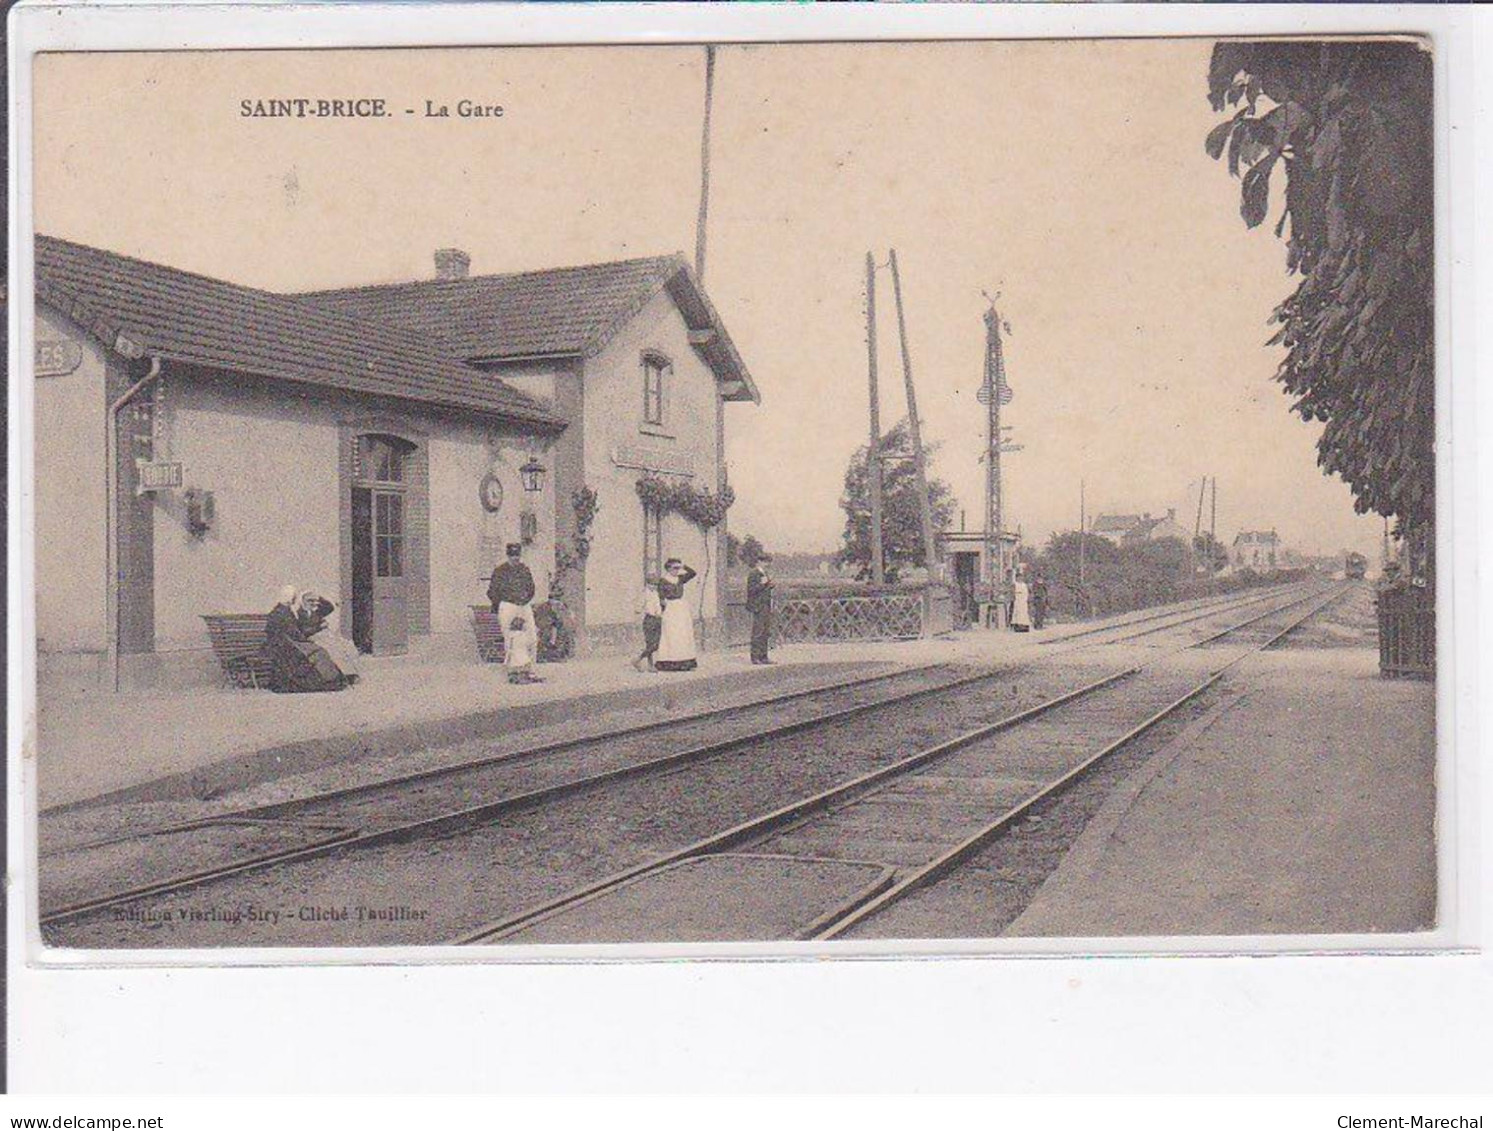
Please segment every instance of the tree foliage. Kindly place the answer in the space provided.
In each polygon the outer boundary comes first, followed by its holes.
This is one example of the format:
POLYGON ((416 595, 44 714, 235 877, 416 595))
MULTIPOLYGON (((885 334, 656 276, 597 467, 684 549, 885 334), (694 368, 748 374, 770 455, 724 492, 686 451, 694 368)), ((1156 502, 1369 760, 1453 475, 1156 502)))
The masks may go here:
POLYGON ((1285 181, 1277 233, 1287 241, 1287 271, 1301 277, 1297 289, 1276 308, 1271 320, 1280 328, 1270 341, 1287 349, 1277 375, 1301 417, 1326 425, 1318 444, 1319 466, 1349 483, 1358 510, 1397 517, 1404 530, 1426 529, 1434 518, 1433 118, 1431 56, 1409 41, 1349 42, 1266 41, 1218 44, 1213 52, 1207 84, 1214 110, 1234 112, 1206 136, 1205 150, 1241 179, 1241 216, 1250 228, 1265 222, 1272 175, 1279 168, 1285 181))
MULTIPOLYGON (((883 464, 883 551, 886 580, 895 581, 903 568, 925 563, 918 487, 909 426, 905 417, 880 441, 883 464)), ((857 565, 857 576, 862 579, 871 576, 870 492, 867 449, 864 445, 854 453, 846 472, 840 505, 845 514, 842 548, 836 557, 840 563, 857 565)), ((948 529, 957 506, 952 490, 944 481, 929 477, 928 485, 935 531, 948 529)), ((925 462, 929 466, 937 445, 923 444, 925 462)))
POLYGON ((739 548, 740 561, 749 568, 753 567, 767 552, 764 546, 754 535, 748 534, 742 541, 739 548))

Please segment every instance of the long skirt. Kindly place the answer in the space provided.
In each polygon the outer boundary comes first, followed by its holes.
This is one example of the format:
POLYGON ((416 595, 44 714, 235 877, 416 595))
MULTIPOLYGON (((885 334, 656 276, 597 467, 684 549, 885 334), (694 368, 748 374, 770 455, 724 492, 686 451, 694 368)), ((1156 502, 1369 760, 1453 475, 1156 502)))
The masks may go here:
POLYGON ((269 650, 272 667, 271 688, 278 693, 303 693, 340 691, 348 684, 343 674, 326 650, 313 643, 285 640, 269 650))
POLYGON ((678 671, 693 670, 697 665, 694 621, 687 599, 682 599, 664 601, 660 642, 654 657, 656 669, 666 671, 678 671))
POLYGON ((1016 631, 1026 631, 1030 628, 1031 622, 1029 607, 1029 591, 1025 585, 1017 585, 1014 591, 1012 604, 1011 625, 1016 631))
POLYGON ((537 635, 532 604, 518 605, 500 601, 498 613, 505 642, 505 666, 511 670, 526 669, 534 665, 537 645, 537 635), (514 629, 513 624, 522 622, 522 627, 514 629))

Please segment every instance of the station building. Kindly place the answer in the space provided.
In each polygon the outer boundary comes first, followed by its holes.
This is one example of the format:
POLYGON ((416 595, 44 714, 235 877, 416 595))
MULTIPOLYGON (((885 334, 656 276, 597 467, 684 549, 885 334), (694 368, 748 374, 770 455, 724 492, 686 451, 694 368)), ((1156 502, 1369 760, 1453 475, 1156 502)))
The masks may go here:
POLYGON ((117 660, 123 686, 202 684, 218 679, 202 615, 269 610, 281 585, 316 589, 340 604, 342 629, 364 651, 474 657, 470 607, 484 604, 487 577, 508 542, 521 542, 543 600, 560 556, 576 546, 576 493, 588 486, 598 500, 587 558, 561 580, 585 651, 631 645, 637 592, 663 557, 677 554, 703 573, 696 604, 710 638, 720 636, 724 596, 724 523, 706 535, 677 516, 647 513, 635 488, 641 476, 679 477, 717 493, 724 485, 724 404, 759 401, 757 391, 724 326, 681 255, 508 275, 470 277, 463 252, 439 252, 435 280, 307 294, 264 291, 48 237, 36 242, 35 567, 40 678, 84 687, 112 685, 117 660))

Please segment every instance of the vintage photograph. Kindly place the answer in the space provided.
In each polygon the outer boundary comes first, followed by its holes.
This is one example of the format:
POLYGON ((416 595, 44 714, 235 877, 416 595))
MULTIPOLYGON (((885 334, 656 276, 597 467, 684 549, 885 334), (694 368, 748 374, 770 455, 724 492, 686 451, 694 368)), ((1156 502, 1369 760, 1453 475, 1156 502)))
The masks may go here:
POLYGON ((36 663, 35 914, 46 947, 78 951, 465 946, 939 941, 1409 935, 1437 928, 1435 58, 1425 39, 1391 37, 875 42, 40 54, 34 62, 32 190, 35 324, 30 485, 36 663))

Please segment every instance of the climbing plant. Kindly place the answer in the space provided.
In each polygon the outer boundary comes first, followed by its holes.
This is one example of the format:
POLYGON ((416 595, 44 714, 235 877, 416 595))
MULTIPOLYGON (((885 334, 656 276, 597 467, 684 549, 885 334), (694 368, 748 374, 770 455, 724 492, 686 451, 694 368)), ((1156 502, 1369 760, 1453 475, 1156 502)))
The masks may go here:
POLYGON ((575 520, 574 533, 568 541, 557 541, 555 549, 555 565, 550 592, 551 600, 563 598, 565 576, 582 567, 589 556, 591 548, 590 529, 600 508, 597 492, 589 486, 582 486, 571 495, 571 505, 575 520))
POLYGON ((724 484, 719 494, 681 479, 667 479, 659 475, 645 474, 636 483, 637 494, 645 506, 660 515, 677 514, 699 530, 702 536, 705 569, 701 572, 699 595, 699 611, 703 620, 705 594, 712 567, 709 532, 724 522, 728 511, 735 501, 734 492, 729 484, 724 484))
POLYGON ((687 480, 669 479, 655 475, 644 475, 638 479, 636 486, 637 493, 645 506, 662 515, 677 514, 705 533, 722 523, 735 498, 732 488, 726 484, 718 495, 705 488, 695 486, 687 480))

